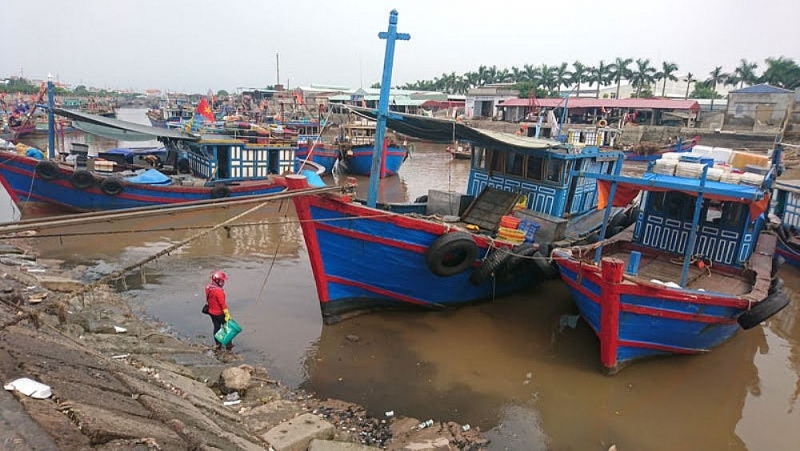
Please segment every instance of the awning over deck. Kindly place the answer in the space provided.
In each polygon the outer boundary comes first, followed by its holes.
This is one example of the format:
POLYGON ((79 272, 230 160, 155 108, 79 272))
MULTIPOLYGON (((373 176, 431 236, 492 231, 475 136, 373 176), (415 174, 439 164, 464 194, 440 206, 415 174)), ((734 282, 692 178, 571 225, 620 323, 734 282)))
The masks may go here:
MULTIPOLYGON (((400 133, 428 141, 439 143, 451 143, 458 140, 471 142, 479 146, 504 150, 540 150, 563 147, 560 142, 519 136, 513 134, 476 129, 455 121, 424 116, 390 112, 387 122, 387 127, 400 133)), ((363 117, 373 120, 377 120, 377 111, 372 109, 348 106, 346 108, 363 117)))
POLYGON ((164 138, 197 141, 201 137, 188 134, 181 130, 177 130, 155 127, 107 117, 58 108, 53 109, 55 114, 86 124, 90 124, 91 133, 102 135, 104 134, 104 129, 110 129, 108 134, 117 139, 124 139, 118 137, 122 131, 131 135, 131 140, 137 140, 137 137, 144 135, 154 138, 164 138))
MULTIPOLYGON (((643 191, 661 192, 676 191, 695 196, 701 191, 701 180, 685 177, 679 177, 647 172, 639 178, 601 174, 593 174, 585 173, 584 176, 598 178, 598 209, 607 208, 609 200, 612 182, 616 181, 618 183, 611 206, 620 207, 626 206, 643 191)), ((707 180, 702 188, 703 197, 708 199, 749 204, 751 218, 755 218, 766 211, 769 205, 769 193, 755 186, 717 182, 707 180)))

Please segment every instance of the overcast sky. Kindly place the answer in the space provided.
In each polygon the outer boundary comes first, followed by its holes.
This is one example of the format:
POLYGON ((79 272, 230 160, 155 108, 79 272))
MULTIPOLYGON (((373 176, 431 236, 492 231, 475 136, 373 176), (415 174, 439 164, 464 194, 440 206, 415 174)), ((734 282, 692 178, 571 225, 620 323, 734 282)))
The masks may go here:
POLYGON ((280 61, 280 82, 293 87, 310 83, 364 88, 380 80, 386 43, 376 33, 386 30, 391 9, 399 11, 398 31, 411 34, 411 41, 397 42, 393 86, 453 73, 461 74, 484 65, 505 68, 578 61, 593 66, 601 59, 610 62, 616 57, 649 58, 656 68, 665 60, 678 63, 680 75, 690 71, 702 80, 718 64, 728 73, 744 58, 759 63, 758 73, 762 72, 766 56, 800 58, 800 42, 796 36, 800 7, 799 0, 744 1, 740 0, 611 0, 597 1, 485 0, 324 0, 0 0, 0 77, 23 74, 31 78, 45 78, 49 72, 63 82, 105 88, 155 89, 193 92, 273 85, 277 82, 276 53, 280 61))

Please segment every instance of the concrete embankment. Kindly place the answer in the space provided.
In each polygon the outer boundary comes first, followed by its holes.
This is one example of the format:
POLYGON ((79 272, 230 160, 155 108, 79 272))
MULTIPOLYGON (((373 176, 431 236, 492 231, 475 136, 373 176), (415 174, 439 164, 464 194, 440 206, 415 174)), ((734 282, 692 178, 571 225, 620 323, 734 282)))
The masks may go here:
POLYGON ((83 287, 80 268, 70 271, 62 270, 60 262, 41 260, 9 244, 0 247, 0 376, 5 385, 23 378, 47 385, 51 394, 41 399, 24 394, 24 388, 0 392, 0 448, 10 450, 179 450, 192 449, 301 451, 443 449, 484 450, 486 443, 478 431, 450 422, 437 422, 420 429, 418 419, 394 417, 372 418, 359 406, 335 400, 320 400, 306 394, 293 392, 270 378, 264 369, 248 365, 233 353, 214 354, 209 348, 184 342, 163 332, 164 328, 136 316, 123 297, 105 285, 78 297, 69 294, 83 287))

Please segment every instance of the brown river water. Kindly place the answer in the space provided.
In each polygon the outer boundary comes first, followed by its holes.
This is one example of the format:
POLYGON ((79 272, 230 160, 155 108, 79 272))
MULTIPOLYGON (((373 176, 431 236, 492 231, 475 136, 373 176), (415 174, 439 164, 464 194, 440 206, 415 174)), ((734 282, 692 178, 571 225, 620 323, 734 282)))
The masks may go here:
MULTIPOLYGON (((141 313, 163 323, 165 330, 190 340, 210 344, 211 321, 200 313, 203 289, 212 270, 223 269, 230 277, 226 286, 231 314, 243 327, 234 349, 250 362, 262 365, 287 386, 364 405, 371 414, 382 417, 386 411, 422 419, 451 420, 480 427, 492 439, 491 450, 607 450, 614 444, 617 450, 800 450, 800 303, 793 303, 762 326, 740 333, 707 355, 665 357, 634 363, 615 376, 604 376, 599 370, 599 343, 584 321, 559 331, 559 318, 578 313, 561 281, 550 281, 524 293, 447 312, 389 312, 364 315, 333 325, 323 325, 304 242, 289 200, 243 218, 237 225, 203 237, 158 260, 116 284, 129 294, 141 313)), ((45 257, 65 259, 70 265, 87 265, 89 277, 104 275, 149 256, 200 231, 197 227, 215 225, 244 210, 240 208, 127 221, 43 233, 36 242, 45 257)), ((451 159, 441 146, 418 145, 398 176, 381 183, 381 200, 412 200, 430 188, 463 190, 469 162, 451 159)), ((800 294, 800 271, 786 266, 780 272, 788 289, 800 294)), ((142 110, 123 110, 119 117, 144 122, 142 110)), ((366 190, 367 179, 359 178, 360 189, 366 190)))

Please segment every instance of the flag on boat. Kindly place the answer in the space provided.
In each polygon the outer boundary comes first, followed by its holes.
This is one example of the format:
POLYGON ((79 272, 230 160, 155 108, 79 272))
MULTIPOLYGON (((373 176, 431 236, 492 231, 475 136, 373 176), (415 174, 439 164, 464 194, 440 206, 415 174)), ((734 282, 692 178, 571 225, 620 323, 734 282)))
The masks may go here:
POLYGON ((196 111, 196 114, 200 114, 203 117, 210 122, 214 122, 215 118, 212 110, 206 99, 207 98, 202 98, 198 104, 196 111))

